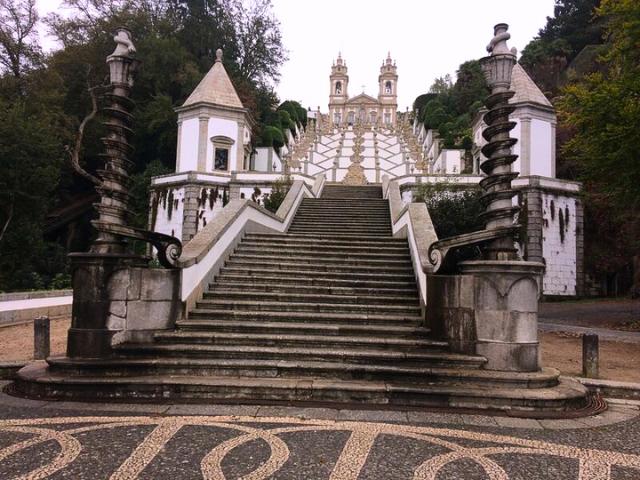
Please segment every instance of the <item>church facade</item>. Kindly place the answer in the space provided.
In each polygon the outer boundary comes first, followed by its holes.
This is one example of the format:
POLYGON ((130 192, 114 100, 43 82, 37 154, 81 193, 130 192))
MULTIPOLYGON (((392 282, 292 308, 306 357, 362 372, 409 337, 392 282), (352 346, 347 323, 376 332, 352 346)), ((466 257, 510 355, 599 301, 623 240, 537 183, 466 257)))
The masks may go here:
POLYGON ((380 73, 378 79, 379 89, 377 98, 363 93, 350 98, 348 93, 349 81, 348 68, 340 53, 332 66, 330 77, 329 118, 335 127, 357 125, 391 126, 396 124, 398 107, 397 96, 397 86, 398 82, 397 67, 389 54, 380 67, 380 73))

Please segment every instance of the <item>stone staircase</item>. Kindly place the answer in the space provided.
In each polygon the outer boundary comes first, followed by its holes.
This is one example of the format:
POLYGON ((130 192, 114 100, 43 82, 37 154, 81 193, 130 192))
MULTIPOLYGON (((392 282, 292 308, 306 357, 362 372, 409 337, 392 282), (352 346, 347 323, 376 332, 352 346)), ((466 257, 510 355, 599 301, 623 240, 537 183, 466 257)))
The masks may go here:
MULTIPOLYGON (((154 343, 120 345, 114 359, 78 362, 67 358, 50 359, 50 382, 56 384, 56 374, 65 388, 58 388, 61 395, 105 398, 172 399, 208 401, 353 403, 358 402, 381 405, 563 410, 578 395, 570 387, 559 386, 556 372, 546 370, 529 374, 500 373, 483 371, 484 357, 452 353, 446 342, 430 338, 424 323, 407 240, 392 238, 388 202, 382 199, 380 186, 347 187, 327 184, 320 199, 304 199, 287 234, 247 234, 186 320, 180 321, 175 330, 156 333, 154 343)), ((30 389, 28 382, 18 383, 19 389, 30 389)))

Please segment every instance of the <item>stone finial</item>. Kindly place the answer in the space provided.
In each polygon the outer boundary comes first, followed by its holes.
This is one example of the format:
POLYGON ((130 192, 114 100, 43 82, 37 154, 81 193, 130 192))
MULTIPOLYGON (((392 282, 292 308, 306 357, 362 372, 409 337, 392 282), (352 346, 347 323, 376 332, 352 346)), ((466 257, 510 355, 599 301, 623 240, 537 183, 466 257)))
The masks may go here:
POLYGON ((508 32, 508 24, 504 23, 500 23, 494 26, 494 36, 491 40, 489 44, 486 48, 490 55, 497 55, 501 54, 512 55, 515 53, 508 48, 507 41, 512 37, 508 32))
POLYGON ((131 37, 131 33, 128 29, 120 27, 116 32, 113 38, 117 45, 114 51, 111 56, 130 56, 135 54, 136 50, 131 37))
POLYGON ((222 49, 218 48, 216 51, 216 63, 218 62, 222 62, 223 53, 222 49))

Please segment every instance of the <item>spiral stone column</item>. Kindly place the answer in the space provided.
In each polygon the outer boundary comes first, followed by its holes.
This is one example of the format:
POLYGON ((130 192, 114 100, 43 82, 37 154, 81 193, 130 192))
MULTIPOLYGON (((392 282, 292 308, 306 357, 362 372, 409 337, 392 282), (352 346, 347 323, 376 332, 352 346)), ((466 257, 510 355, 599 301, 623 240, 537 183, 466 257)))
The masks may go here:
POLYGON ((483 260, 463 262, 459 265, 462 274, 469 277, 472 283, 476 353, 487 358, 486 369, 528 372, 539 370, 539 349, 537 329, 538 298, 544 264, 523 261, 519 258, 515 242, 515 235, 519 227, 514 220, 519 208, 512 202, 516 192, 512 189, 511 181, 519 175, 511 170, 517 156, 511 153, 517 140, 509 136, 516 123, 508 119, 514 109, 508 101, 515 94, 510 88, 512 70, 516 62, 516 52, 508 48, 507 41, 510 37, 507 24, 499 24, 494 27, 494 36, 487 49, 491 55, 480 60, 491 94, 486 101, 488 111, 483 118, 487 126, 482 135, 488 143, 481 149, 487 158, 480 167, 487 175, 480 183, 484 191, 482 199, 485 206, 483 217, 485 224, 484 234, 490 239, 482 246, 483 260))
POLYGON ((110 73, 110 92, 104 96, 108 106, 102 109, 108 119, 103 122, 108 134, 101 139, 106 150, 101 155, 104 159, 104 168, 98 171, 102 183, 97 189, 102 199, 95 205, 99 218, 91 222, 99 233, 90 251, 94 253, 106 253, 121 254, 126 253, 126 243, 122 237, 113 233, 114 226, 126 226, 130 213, 128 208, 130 197, 128 190, 130 184, 129 171, 134 167, 128 157, 133 152, 129 140, 133 133, 131 129, 133 103, 130 98, 131 88, 133 84, 133 74, 139 63, 132 55, 135 51, 127 30, 121 29, 116 37, 122 39, 114 53, 106 58, 110 73))
POLYGON ((139 342, 151 336, 153 331, 171 328, 180 314, 179 287, 180 271, 176 268, 181 249, 179 240, 169 236, 146 231, 129 226, 129 173, 133 165, 129 158, 132 152, 130 141, 133 103, 130 98, 134 72, 139 62, 134 58, 135 48, 128 30, 120 28, 114 37, 117 49, 107 58, 110 74, 110 88, 105 96, 106 106, 103 110, 107 135, 102 139, 104 147, 104 167, 98 171, 100 182, 97 188, 101 200, 94 205, 99 217, 91 222, 97 231, 97 236, 88 253, 70 253, 73 277, 73 290, 72 323, 68 333, 67 356, 80 364, 85 359, 97 359, 112 356, 116 333, 124 340, 132 338, 139 342), (131 253, 126 238, 150 242, 156 248, 158 259, 167 269, 153 269, 148 267, 149 258, 131 253))

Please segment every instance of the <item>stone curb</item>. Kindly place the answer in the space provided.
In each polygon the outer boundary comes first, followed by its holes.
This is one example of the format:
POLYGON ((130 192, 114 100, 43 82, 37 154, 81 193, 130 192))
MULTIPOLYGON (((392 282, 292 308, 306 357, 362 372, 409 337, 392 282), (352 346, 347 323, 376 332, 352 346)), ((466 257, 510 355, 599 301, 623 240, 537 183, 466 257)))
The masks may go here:
POLYGON ((636 400, 640 400, 640 383, 616 381, 610 380, 586 378, 582 377, 569 377, 579 382, 591 391, 600 393, 607 398, 616 398, 636 400))
POLYGON ((0 361, 0 380, 12 380, 17 372, 29 362, 25 361, 0 361))

